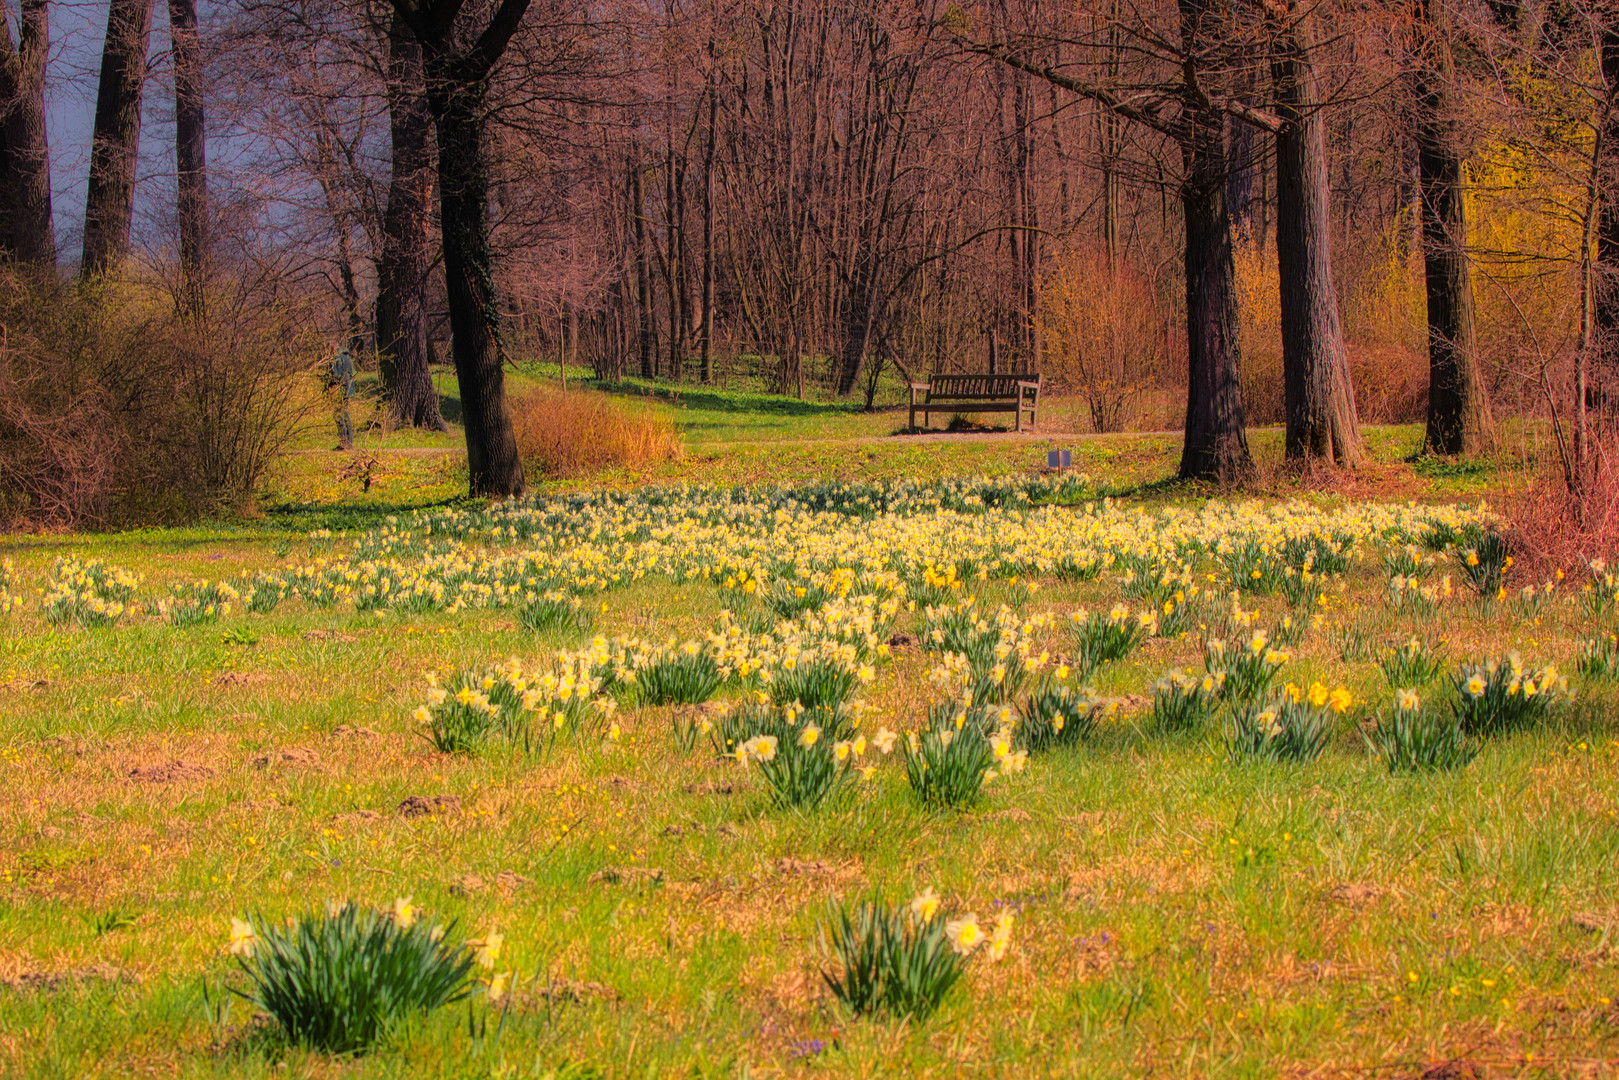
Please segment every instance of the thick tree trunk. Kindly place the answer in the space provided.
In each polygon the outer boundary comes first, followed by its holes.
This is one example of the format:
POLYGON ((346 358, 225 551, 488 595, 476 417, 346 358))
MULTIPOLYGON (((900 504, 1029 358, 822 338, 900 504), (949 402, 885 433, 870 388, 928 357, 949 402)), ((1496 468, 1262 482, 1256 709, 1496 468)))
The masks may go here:
POLYGON ((383 232, 383 251, 377 267, 378 288, 375 312, 380 380, 388 400, 391 425, 447 431, 428 365, 425 287, 430 267, 430 202, 433 180, 432 116, 426 94, 420 45, 406 23, 396 17, 389 31, 388 97, 391 139, 391 173, 383 232))
POLYGON ((1308 28, 1295 23, 1276 36, 1272 70, 1282 128, 1277 135, 1277 239, 1286 416, 1286 456, 1291 459, 1318 458, 1353 468, 1361 462, 1361 444, 1355 400, 1344 345, 1331 263, 1330 220, 1330 187, 1318 86, 1309 51, 1308 28))
POLYGON ((1225 199, 1224 114, 1208 110, 1198 110, 1189 114, 1190 129, 1180 142, 1185 172, 1181 194, 1184 213, 1186 293, 1186 329, 1188 349, 1188 399, 1180 477, 1225 482, 1242 479, 1252 471, 1240 380, 1240 327, 1236 297, 1231 221, 1225 199))
POLYGON ((176 219, 178 229, 183 301, 193 318, 203 319, 208 225, 207 177, 206 172, 204 82, 200 35, 195 0, 168 0, 171 51, 173 59, 175 88, 177 192, 176 219))
POLYGON ((111 0, 103 49, 95 116, 85 217, 81 275, 91 277, 113 270, 128 252, 142 102, 154 0, 111 0))
POLYGON ((44 88, 49 42, 47 0, 23 0, 16 44, 12 42, 9 18, 0 12, 0 108, 0 258, 45 267, 54 267, 56 255, 52 215, 49 154, 45 120, 44 88))
POLYGON ((1414 134, 1418 151, 1430 364, 1426 450, 1445 455, 1482 453, 1494 447, 1494 431, 1486 390, 1478 364, 1471 269, 1466 250, 1465 178, 1456 134, 1456 107, 1446 86, 1452 76, 1449 48, 1433 11, 1442 0, 1419 0, 1417 28, 1420 52, 1414 75, 1417 116, 1414 134))
POLYGON ((498 338, 499 310, 495 289, 487 216, 488 195, 483 84, 446 93, 434 110, 436 119, 443 247, 453 354, 462 401, 462 420, 466 435, 471 492, 477 496, 514 496, 524 491, 524 477, 504 392, 504 376, 498 338))
MULTIPOLYGON (((1619 380, 1619 107, 1607 111, 1601 139, 1605 161, 1599 162, 1602 197, 1598 214, 1594 282, 1594 343, 1599 362, 1599 387, 1611 394, 1619 380)), ((1610 96, 1619 88, 1619 27, 1610 26, 1602 33, 1599 49, 1602 74, 1610 96)), ((1605 413, 1619 402, 1605 402, 1605 413)), ((1599 414, 1599 423, 1613 418, 1599 414)))

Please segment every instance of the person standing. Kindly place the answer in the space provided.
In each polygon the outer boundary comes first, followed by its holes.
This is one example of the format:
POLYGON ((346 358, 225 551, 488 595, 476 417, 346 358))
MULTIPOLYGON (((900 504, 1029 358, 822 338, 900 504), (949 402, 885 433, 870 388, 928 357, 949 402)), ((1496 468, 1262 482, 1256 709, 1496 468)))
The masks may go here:
POLYGON ((328 388, 337 393, 336 418, 340 443, 336 450, 353 450, 354 435, 348 402, 353 395, 353 384, 355 369, 349 348, 343 345, 338 350, 329 367, 328 388))

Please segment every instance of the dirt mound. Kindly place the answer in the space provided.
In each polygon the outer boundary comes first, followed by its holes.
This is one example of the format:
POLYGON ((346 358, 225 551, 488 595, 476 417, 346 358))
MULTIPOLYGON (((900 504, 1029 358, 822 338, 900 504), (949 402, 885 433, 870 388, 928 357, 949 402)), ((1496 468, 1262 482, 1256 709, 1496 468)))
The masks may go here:
POLYGON ((397 811, 401 816, 408 818, 435 815, 447 815, 459 813, 463 807, 460 797, 446 793, 434 796, 412 795, 398 804, 397 811))
POLYGON ((256 756, 251 759, 252 766, 260 769, 292 766, 297 767, 318 767, 322 764, 319 755, 312 750, 300 747, 289 747, 270 751, 256 756))
POLYGON ((130 779, 137 782, 164 784, 204 780, 215 776, 214 770, 207 766, 176 759, 175 760, 138 765, 131 769, 128 775, 130 779))

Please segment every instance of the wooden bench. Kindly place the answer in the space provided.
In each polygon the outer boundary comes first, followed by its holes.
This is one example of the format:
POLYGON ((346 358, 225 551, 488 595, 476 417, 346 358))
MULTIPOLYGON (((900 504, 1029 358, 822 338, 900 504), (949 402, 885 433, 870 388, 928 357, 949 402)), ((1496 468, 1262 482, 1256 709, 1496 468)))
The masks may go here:
POLYGON ((1016 417, 1016 431, 1023 432, 1023 412, 1029 413, 1029 430, 1035 430, 1037 404, 1043 376, 975 374, 934 374, 927 383, 910 382, 910 429, 917 431, 917 413, 922 412, 924 427, 928 425, 932 412, 960 413, 1013 412, 1016 417), (926 395, 918 401, 919 391, 926 395))

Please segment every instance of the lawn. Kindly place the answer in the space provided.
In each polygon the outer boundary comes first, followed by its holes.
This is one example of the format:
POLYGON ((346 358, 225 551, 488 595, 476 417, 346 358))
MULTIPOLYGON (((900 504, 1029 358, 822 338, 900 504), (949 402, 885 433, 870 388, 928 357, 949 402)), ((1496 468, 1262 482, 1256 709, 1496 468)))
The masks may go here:
MULTIPOLYGON (((1619 1060, 1619 747, 1614 585, 1577 566, 1552 590, 1490 579, 1489 513, 1477 500, 1524 476, 1516 460, 1469 468, 1409 460, 1413 429, 1373 429, 1366 476, 1322 493, 1277 470, 1252 497, 1167 484, 1179 447, 1171 436, 1034 436, 936 442, 891 436, 896 415, 646 386, 638 394, 685 426, 685 457, 649 469, 547 482, 529 503, 490 510, 457 498, 464 475, 453 437, 376 440, 379 474, 365 491, 311 433, 251 515, 196 527, 0 539, 0 1073, 19 1076, 1202 1076, 1605 1076, 1619 1060), (383 909, 408 896, 420 917, 502 946, 470 998, 412 1022, 371 1053, 339 1059, 287 1044, 237 991, 249 984, 229 946, 233 917, 270 926, 341 900, 383 909), (1013 917, 1003 959, 980 947, 931 1017, 855 1016, 826 987, 830 906, 876 897, 902 905, 931 887, 946 919, 1013 917), (907 733, 953 725, 952 745, 1007 735, 980 797, 953 809, 917 797, 907 733), (1464 761, 1449 770, 1391 771, 1377 732, 1391 730, 1404 688, 1437 731, 1465 716, 1464 761), (1461 665, 1519 653, 1525 668, 1509 712, 1487 713, 1461 665), (771 777, 824 751, 836 783, 823 803, 791 807, 771 777), (827 737, 739 762, 735 750, 768 717, 827 737), (1227 678, 1182 724, 1169 723, 1167 672, 1227 678), (530 696, 481 727, 455 693, 468 694, 530 696), (1074 448, 1078 477, 1031 477, 1048 444, 1074 448), (702 698, 706 671, 717 684, 705 705, 651 703, 672 684, 702 698), (1320 753, 1283 753, 1292 724, 1321 733, 1320 753), (1384 675, 1407 654, 1434 670, 1384 675), (826 699, 795 720, 780 703, 826 699), (1108 633, 1125 643, 1105 660, 1093 654, 1108 633)), ((1251 434, 1262 464, 1280 455, 1279 431, 1251 434)))

